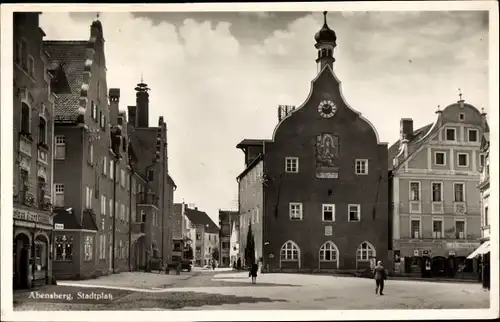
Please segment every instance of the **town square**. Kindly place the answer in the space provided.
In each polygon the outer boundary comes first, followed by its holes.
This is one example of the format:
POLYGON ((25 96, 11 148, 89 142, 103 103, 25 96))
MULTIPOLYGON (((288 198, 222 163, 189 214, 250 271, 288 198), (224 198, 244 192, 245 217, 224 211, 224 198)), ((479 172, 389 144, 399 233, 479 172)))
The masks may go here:
POLYGON ((240 10, 167 10, 121 10, 90 5, 88 11, 2 6, 2 25, 11 28, 12 88, 2 110, 2 225, 9 227, 7 254, 3 251, 2 284, 12 291, 12 312, 40 311, 273 310, 450 310, 469 309, 498 311, 498 272, 498 207, 495 177, 498 166, 497 141, 498 110, 493 100, 491 53, 498 50, 491 41, 498 17, 489 3, 463 1, 456 9, 427 10, 414 4, 391 11, 342 9, 336 4, 318 4, 298 10, 240 10))

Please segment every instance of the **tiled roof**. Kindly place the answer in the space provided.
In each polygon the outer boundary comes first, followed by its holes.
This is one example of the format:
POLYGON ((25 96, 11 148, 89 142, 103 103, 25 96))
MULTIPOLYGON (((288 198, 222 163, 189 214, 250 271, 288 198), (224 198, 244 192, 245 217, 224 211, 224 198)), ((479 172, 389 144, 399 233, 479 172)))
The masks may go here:
POLYGON ((55 216, 53 222, 59 224, 64 224, 64 229, 82 229, 82 227, 78 222, 76 218, 74 213, 69 212, 64 209, 56 209, 54 210, 55 216))
POLYGON ((86 49, 89 43, 88 41, 43 41, 43 49, 50 55, 49 60, 51 65, 63 63, 67 78, 72 92, 68 94, 59 94, 55 102, 55 121, 75 121, 78 115, 77 112, 79 105, 79 101, 81 93, 86 56, 86 49))
POLYGON ((175 182, 170 175, 169 173, 168 175, 168 179, 169 183, 173 185, 173 186, 177 188, 177 187, 175 183, 175 182))
MULTIPOLYGON (((413 132, 413 136, 409 143, 408 142, 409 145, 419 140, 424 136, 426 135, 433 125, 433 123, 424 126, 418 129, 413 132)), ((393 158, 398 154, 400 146, 400 140, 398 140, 392 145, 388 148, 389 167, 392 167, 393 158)))
POLYGON ((99 230, 95 221, 95 219, 93 215, 90 213, 85 211, 84 210, 83 215, 82 229, 88 230, 97 231, 99 230))
POLYGON ((208 226, 205 230, 209 233, 217 233, 219 232, 219 228, 211 219, 205 212, 194 209, 187 208, 185 212, 190 221, 196 225, 203 225, 208 226))

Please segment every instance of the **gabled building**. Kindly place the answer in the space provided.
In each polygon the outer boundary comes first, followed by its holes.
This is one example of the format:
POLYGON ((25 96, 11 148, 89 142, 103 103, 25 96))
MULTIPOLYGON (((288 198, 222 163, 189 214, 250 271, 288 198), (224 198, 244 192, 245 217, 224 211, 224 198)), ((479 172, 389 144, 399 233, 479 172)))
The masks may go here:
POLYGON ((44 41, 44 49, 49 55, 49 63, 54 66, 61 65, 65 68, 71 89, 70 93, 58 95, 55 101, 55 121, 54 178, 56 215, 54 219, 54 275, 58 278, 88 278, 129 269, 128 253, 129 243, 129 235, 130 183, 129 179, 130 169, 127 148, 127 131, 123 127, 123 115, 119 114, 120 89, 107 89, 104 35, 101 22, 97 20, 91 23, 89 39, 80 41, 44 41))
POLYGON ((219 247, 219 228, 205 212, 201 211, 196 207, 193 209, 185 207, 184 213, 190 221, 190 225, 194 234, 194 240, 192 244, 194 251, 194 264, 197 266, 201 266, 208 265, 213 256, 214 250, 219 247))
POLYGON ((488 129, 485 116, 472 105, 465 102, 460 96, 460 100, 436 112, 436 121, 414 131, 412 119, 402 119, 400 125, 400 139, 389 148, 390 194, 392 201, 392 238, 395 263, 394 269, 397 274, 409 274, 429 276, 455 276, 458 272, 462 276, 473 273, 477 268, 474 262, 465 258, 479 245, 478 239, 481 232, 481 219, 480 194, 476 188, 480 178, 480 170, 484 164, 484 153, 480 152, 481 138, 488 129))
POLYGON ((220 267, 230 267, 235 260, 237 255, 236 251, 239 247, 237 232, 239 228, 239 216, 238 211, 219 210, 219 220, 220 234, 219 238, 220 244, 219 248, 220 250, 220 267))
POLYGON ((49 253, 53 247, 52 240, 54 191, 53 181, 54 175, 54 118, 55 102, 59 96, 70 91, 65 67, 61 64, 50 64, 50 57, 43 47, 44 32, 39 26, 39 12, 15 12, 13 16, 14 45, 13 60, 13 166, 13 221, 14 225, 13 254, 13 288, 27 288, 52 282, 52 259, 49 253))
POLYGON ((387 144, 379 141, 377 131, 369 121, 347 104, 341 92, 340 83, 334 72, 336 33, 327 26, 325 11, 325 23, 315 37, 318 52, 317 61, 318 75, 312 80, 310 93, 300 107, 281 106, 278 111, 279 119, 271 140, 243 140, 237 147, 245 151, 246 169, 239 175, 240 254, 244 257, 248 232, 251 227, 254 238, 256 260, 263 261, 264 269, 269 271, 364 270, 374 265, 377 258, 387 263, 389 243, 388 199, 387 144))
POLYGON ((173 194, 176 188, 175 183, 169 174, 168 163, 167 136, 167 127, 162 115, 158 119, 158 126, 149 126, 149 87, 142 81, 136 86, 136 106, 128 106, 128 120, 127 127, 130 131, 130 146, 135 152, 135 158, 134 170, 144 176, 146 184, 141 186, 138 191, 137 210, 138 216, 134 224, 134 249, 134 261, 138 267, 144 267, 149 260, 160 261, 167 263, 172 262, 173 230, 173 194))

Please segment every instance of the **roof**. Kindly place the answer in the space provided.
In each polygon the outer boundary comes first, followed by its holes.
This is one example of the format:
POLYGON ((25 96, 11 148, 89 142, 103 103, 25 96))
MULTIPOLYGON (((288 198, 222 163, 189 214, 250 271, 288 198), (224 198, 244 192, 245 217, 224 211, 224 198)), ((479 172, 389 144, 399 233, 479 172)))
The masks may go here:
POLYGON ((82 229, 89 230, 97 231, 99 230, 95 221, 95 214, 93 215, 89 212, 85 211, 83 212, 82 229))
POLYGON ((205 230, 209 233, 217 233, 219 232, 219 228, 206 213, 207 212, 200 211, 196 209, 186 208, 185 213, 188 218, 193 224, 197 225, 201 225, 208 226, 205 230))
POLYGON ((241 173, 237 176, 237 180, 238 180, 243 177, 253 168, 263 159, 263 155, 261 152, 257 157, 253 159, 251 163, 244 169, 242 173, 241 173))
POLYGON ((169 173, 168 176, 168 182, 174 186, 176 189, 177 187, 177 186, 174 181, 170 175, 169 173))
POLYGON ((263 142, 272 142, 272 140, 266 139, 244 139, 235 147, 238 148, 244 148, 248 146, 261 146, 265 143, 263 142))
POLYGON ((74 213, 66 211, 65 209, 56 209, 58 208, 54 209, 55 216, 53 221, 58 224, 62 224, 64 225, 64 229, 82 229, 82 227, 78 222, 74 213))
POLYGON ((49 55, 49 61, 52 66, 63 63, 66 73, 67 79, 72 93, 64 94, 59 94, 55 102, 55 121, 68 121, 72 122, 76 121, 78 115, 77 111, 80 103, 79 103, 83 81, 83 74, 85 66, 86 57, 86 51, 89 41, 43 41, 43 48, 49 55))
MULTIPOLYGON (((413 136, 411 139, 408 144, 410 144, 415 142, 419 140, 426 135, 433 125, 433 123, 430 123, 418 129, 413 132, 413 136)), ((399 140, 389 147, 388 152, 389 164, 391 167, 393 158, 398 154, 400 146, 400 140, 399 140)))

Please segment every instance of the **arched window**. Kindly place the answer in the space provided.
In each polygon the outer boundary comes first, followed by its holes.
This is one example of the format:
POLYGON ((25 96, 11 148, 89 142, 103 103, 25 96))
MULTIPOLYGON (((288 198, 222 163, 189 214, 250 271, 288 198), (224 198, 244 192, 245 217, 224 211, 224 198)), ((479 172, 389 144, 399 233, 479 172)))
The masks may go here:
POLYGON ((370 259, 371 258, 376 256, 376 252, 374 247, 368 242, 362 242, 359 246, 357 250, 357 260, 360 261, 369 261, 370 259))
POLYGON ((299 259, 299 249, 297 245, 292 241, 287 241, 281 248, 280 257, 282 261, 298 261, 299 259))
POLYGON ((29 106, 25 103, 23 101, 21 111, 21 132, 24 133, 31 133, 30 128, 30 110, 29 106))
POLYGON ((334 243, 330 241, 326 241, 321 247, 320 250, 320 261, 329 261, 336 262, 338 259, 338 250, 334 243))

